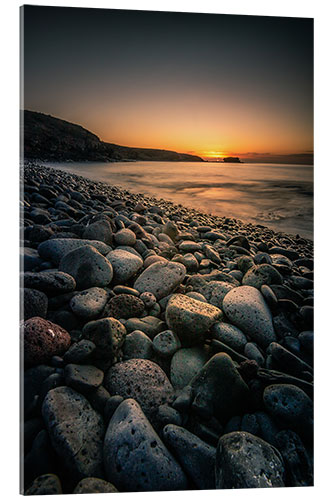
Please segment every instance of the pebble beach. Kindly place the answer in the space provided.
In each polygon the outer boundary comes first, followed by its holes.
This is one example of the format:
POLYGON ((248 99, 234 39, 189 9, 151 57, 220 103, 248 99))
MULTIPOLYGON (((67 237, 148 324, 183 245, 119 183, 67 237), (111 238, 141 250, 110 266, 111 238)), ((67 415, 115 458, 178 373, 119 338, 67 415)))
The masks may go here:
POLYGON ((209 215, 193 209, 27 161, 21 169, 21 333, 23 359, 22 374, 22 439, 24 456, 22 490, 27 495, 73 493, 123 492, 313 486, 313 242, 300 236, 276 232, 262 225, 242 222, 233 218, 209 215))

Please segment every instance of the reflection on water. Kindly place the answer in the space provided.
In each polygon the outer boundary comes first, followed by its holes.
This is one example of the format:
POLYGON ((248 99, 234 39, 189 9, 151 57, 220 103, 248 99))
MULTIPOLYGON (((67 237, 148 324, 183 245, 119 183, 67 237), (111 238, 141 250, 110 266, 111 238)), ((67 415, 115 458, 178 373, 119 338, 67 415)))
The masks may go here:
POLYGON ((81 175, 86 177, 159 198, 163 198, 182 205, 196 208, 208 213, 235 218, 265 225, 279 231, 297 234, 309 238, 313 238, 313 166, 304 165, 260 164, 236 164, 176 162, 122 162, 112 163, 84 162, 82 163, 45 163, 48 165, 81 175))

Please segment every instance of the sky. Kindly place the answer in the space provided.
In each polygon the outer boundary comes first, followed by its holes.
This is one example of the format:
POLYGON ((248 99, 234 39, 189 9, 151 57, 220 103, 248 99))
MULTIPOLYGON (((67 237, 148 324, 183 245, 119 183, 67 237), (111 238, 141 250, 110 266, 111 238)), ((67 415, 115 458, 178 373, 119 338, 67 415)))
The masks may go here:
POLYGON ((249 161, 281 161, 291 159, 300 163, 312 162, 313 144, 313 19, 295 18, 171 13, 115 10, 24 6, 24 108, 49 114, 81 125, 97 135, 101 140, 126 146, 160 148, 195 154, 207 159, 216 159, 234 155, 249 161))

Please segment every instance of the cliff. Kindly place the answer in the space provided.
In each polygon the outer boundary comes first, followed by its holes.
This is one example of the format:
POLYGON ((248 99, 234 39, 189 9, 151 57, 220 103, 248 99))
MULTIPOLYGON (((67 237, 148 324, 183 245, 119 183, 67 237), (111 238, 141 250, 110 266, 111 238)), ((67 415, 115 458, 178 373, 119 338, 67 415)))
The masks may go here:
POLYGON ((99 139, 98 136, 80 126, 52 116, 41 113, 25 110, 21 118, 23 141, 23 154, 26 159, 35 159, 53 161, 120 161, 129 160, 152 161, 203 161, 200 157, 166 150, 141 148, 132 148, 104 142, 99 139))

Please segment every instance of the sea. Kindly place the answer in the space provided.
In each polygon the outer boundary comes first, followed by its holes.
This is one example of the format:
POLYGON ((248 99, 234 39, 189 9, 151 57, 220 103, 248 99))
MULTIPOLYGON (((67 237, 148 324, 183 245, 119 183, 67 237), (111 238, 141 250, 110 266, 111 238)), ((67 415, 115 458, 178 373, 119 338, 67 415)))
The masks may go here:
POLYGON ((100 181, 126 189, 130 191, 168 200, 186 207, 194 208, 209 214, 239 219, 243 221, 263 225, 278 231, 313 239, 313 165, 257 163, 180 162, 139 162, 88 162, 42 163, 45 165, 77 174, 96 181, 100 181))

